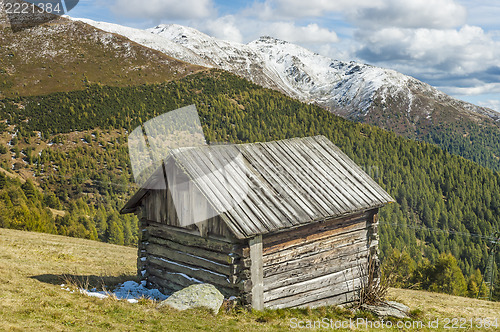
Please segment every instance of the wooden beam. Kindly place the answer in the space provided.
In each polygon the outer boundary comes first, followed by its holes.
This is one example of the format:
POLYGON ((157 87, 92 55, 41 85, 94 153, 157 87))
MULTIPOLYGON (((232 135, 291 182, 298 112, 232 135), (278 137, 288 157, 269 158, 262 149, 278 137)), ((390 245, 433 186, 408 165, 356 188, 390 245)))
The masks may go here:
POLYGON ((168 240, 157 237, 151 236, 148 240, 149 243, 159 245, 163 247, 173 249, 171 250, 181 251, 185 253, 194 255, 202 257, 220 263, 229 265, 236 264, 236 262, 239 258, 239 256, 235 254, 231 255, 216 251, 209 250, 201 247, 189 246, 175 242, 175 241, 168 240))
POLYGON ((189 233, 180 229, 176 229, 167 225, 155 224, 150 223, 148 229, 149 233, 153 236, 183 244, 189 246, 193 246, 207 249, 224 253, 231 253, 235 252, 235 245, 230 243, 217 240, 213 239, 209 237, 205 238, 201 237, 198 235, 189 233))
POLYGON ((263 291, 263 276, 262 241, 262 235, 258 235, 253 238, 249 240, 250 251, 251 265, 250 270, 251 270, 252 292, 252 308, 256 310, 264 310, 263 291))
POLYGON ((157 244, 150 243, 147 247, 148 254, 158 257, 166 258, 166 259, 197 267, 199 267, 225 275, 229 277, 231 276, 233 271, 236 269, 233 265, 225 264, 218 263, 202 257, 176 250, 171 249, 157 244))
POLYGON ((371 212, 367 212, 336 219, 332 219, 304 226, 291 230, 284 231, 279 233, 265 235, 263 240, 265 253, 269 253, 293 246, 300 246, 302 243, 317 240, 344 232, 367 228, 367 222, 370 218, 371 212))
POLYGON ((212 271, 198 267, 192 266, 178 262, 168 260, 153 256, 149 256, 148 260, 149 264, 154 264, 166 270, 177 273, 182 273, 190 277, 206 283, 209 283, 226 287, 231 287, 232 285, 230 278, 222 274, 212 271))

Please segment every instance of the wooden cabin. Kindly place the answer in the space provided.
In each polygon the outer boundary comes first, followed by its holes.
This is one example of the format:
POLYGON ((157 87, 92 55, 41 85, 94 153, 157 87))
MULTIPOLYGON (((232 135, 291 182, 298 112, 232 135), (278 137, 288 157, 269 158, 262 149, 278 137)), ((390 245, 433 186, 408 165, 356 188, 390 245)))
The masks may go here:
POLYGON ((360 266, 366 265, 370 256, 376 260, 378 251, 377 218, 378 209, 394 199, 326 137, 318 136, 262 143, 231 145, 217 145, 171 150, 163 165, 123 208, 122 213, 136 213, 139 217, 142 234, 139 246, 138 269, 140 277, 147 282, 148 287, 155 287, 169 293, 196 283, 209 283, 214 285, 226 296, 237 296, 256 309, 331 305, 348 303, 355 300, 360 287, 360 266), (241 194, 231 205, 227 203, 236 193, 241 194), (185 178, 182 184, 167 183, 180 179, 185 178), (215 171, 224 169, 225 179, 215 171))

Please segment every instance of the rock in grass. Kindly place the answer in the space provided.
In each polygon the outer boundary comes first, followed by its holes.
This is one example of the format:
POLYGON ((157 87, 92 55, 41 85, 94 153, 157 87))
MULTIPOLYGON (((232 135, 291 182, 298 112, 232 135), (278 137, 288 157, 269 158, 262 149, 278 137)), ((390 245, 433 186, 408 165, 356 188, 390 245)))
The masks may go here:
POLYGON ((362 309, 370 311, 380 317, 393 317, 402 319, 408 317, 409 311, 409 307, 400 303, 393 301, 387 301, 387 302, 377 306, 371 305, 366 305, 366 304, 361 307, 362 309))
POLYGON ((217 288, 210 284, 195 284, 176 292, 159 304, 158 308, 169 306, 178 310, 185 310, 200 307, 211 309, 214 314, 217 314, 220 308, 223 303, 224 297, 217 289, 217 288))

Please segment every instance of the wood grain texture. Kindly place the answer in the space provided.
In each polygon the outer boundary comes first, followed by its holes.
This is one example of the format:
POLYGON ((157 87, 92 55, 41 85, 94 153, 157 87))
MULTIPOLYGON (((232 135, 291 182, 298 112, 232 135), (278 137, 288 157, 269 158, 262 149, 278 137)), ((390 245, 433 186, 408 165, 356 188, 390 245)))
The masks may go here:
MULTIPOLYGON (((200 223, 198 228, 203 236, 212 233, 227 236, 231 234, 240 239, 250 238, 260 234, 268 234, 309 224, 350 215, 377 208, 394 201, 381 187, 339 149, 323 136, 296 138, 273 142, 218 146, 205 146, 172 150, 164 163, 172 165, 175 179, 186 178, 189 183, 185 188, 180 183, 171 194, 166 190, 153 190, 149 196, 141 192, 135 195, 122 211, 133 211, 141 200, 147 200, 148 219, 178 227, 178 221, 172 214, 172 200, 182 202, 176 204, 177 214, 181 214, 181 220, 188 221, 193 220, 194 202, 200 205, 213 208, 227 227, 225 230, 219 225, 210 229, 210 224, 200 223), (199 204, 201 197, 207 200, 199 204)), ((203 216, 203 207, 198 206, 203 216)))

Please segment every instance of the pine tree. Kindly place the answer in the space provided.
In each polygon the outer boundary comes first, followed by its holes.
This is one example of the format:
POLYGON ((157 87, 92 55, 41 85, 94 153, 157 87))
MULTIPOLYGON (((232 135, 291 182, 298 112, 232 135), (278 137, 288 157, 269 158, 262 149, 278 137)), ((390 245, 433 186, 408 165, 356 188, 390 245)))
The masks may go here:
POLYGON ((116 222, 113 221, 109 226, 108 235, 108 242, 111 243, 121 245, 125 244, 124 243, 124 236, 123 232, 116 222))
POLYGON ((33 183, 29 178, 21 187, 23 190, 26 197, 27 198, 30 200, 32 200, 36 198, 36 189, 33 184, 33 183))
POLYGON ((4 172, 0 172, 0 191, 2 188, 3 190, 6 185, 6 176, 2 173, 4 172))

